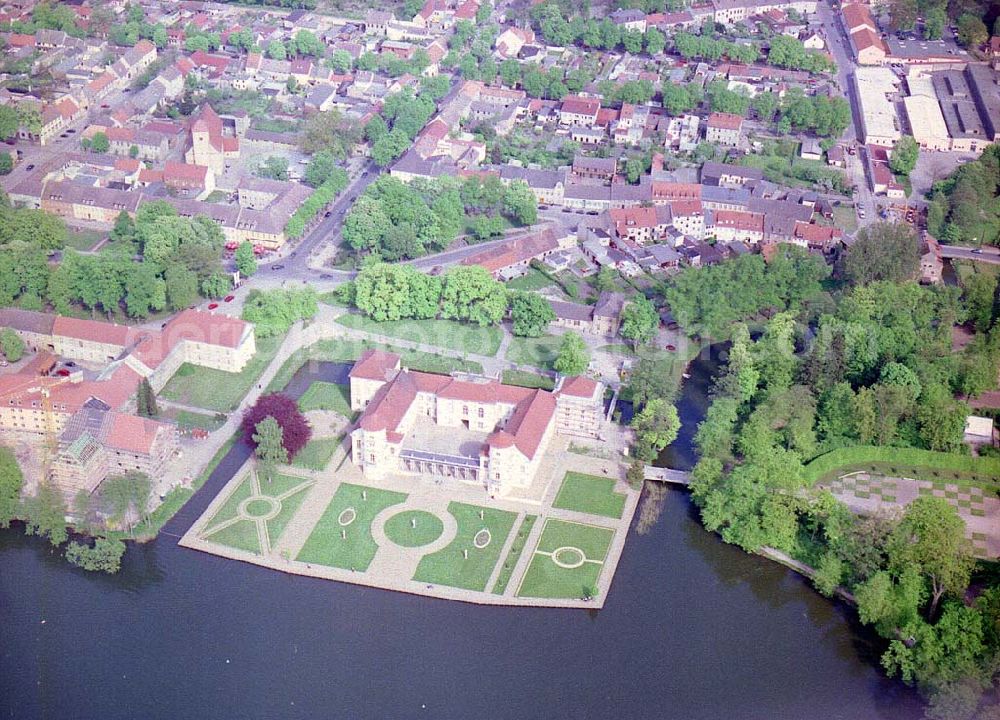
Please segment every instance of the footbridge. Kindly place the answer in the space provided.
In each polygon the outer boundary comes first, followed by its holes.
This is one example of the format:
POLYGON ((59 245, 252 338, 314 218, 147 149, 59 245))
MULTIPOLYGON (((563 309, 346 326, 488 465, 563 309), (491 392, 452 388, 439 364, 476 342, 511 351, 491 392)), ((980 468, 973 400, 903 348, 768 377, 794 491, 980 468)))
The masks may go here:
POLYGON ((647 480, 687 486, 690 480, 690 475, 688 472, 667 468, 657 467, 646 465, 644 477, 647 480))

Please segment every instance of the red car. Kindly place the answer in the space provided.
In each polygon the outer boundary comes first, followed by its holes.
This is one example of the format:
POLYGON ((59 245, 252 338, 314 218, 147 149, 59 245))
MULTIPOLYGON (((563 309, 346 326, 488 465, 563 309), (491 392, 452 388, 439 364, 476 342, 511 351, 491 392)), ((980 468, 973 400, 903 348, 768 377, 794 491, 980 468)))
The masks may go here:
POLYGON ((676 347, 672 344, 667 344, 665 347, 666 350, 671 352, 676 351, 676 347))
POLYGON ((230 302, 234 300, 235 296, 233 295, 229 295, 224 298, 224 302, 230 302))
POLYGON ((70 371, 66 369, 59 369, 56 374, 62 377, 67 377, 70 375, 70 371))
POLYGON ((218 308, 219 307, 219 303, 210 303, 208 306, 208 310, 214 310, 218 308))

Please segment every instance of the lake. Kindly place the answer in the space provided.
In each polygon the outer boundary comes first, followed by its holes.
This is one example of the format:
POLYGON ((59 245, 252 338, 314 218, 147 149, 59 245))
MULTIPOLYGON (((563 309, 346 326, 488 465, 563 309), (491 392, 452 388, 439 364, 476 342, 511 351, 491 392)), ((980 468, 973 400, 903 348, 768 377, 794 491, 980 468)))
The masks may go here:
MULTIPOLYGON (((818 596, 803 579, 781 566, 742 552, 703 530, 686 494, 672 489, 662 493, 660 515, 647 507, 645 533, 631 533, 604 609, 596 611, 482 607, 293 576, 176 547, 176 538, 197 518, 249 451, 238 444, 202 489, 153 542, 129 547, 120 574, 107 577, 73 568, 39 539, 25 537, 20 526, 0 533, 0 718, 459 718, 786 719, 823 718, 903 720, 922 717, 922 705, 910 689, 883 676, 877 665, 883 642, 857 624, 852 610, 818 596)), ((691 436, 704 411, 715 358, 706 355, 695 360, 677 405, 685 427, 667 457, 678 468, 692 463, 691 436)), ((302 369, 289 388, 299 395, 312 379, 337 379, 343 366, 320 363, 302 369)))

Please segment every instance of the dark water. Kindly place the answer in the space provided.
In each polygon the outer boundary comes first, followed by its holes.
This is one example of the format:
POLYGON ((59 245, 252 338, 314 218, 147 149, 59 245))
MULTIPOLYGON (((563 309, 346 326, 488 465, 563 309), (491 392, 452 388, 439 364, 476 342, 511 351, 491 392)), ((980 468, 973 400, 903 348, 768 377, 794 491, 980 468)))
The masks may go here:
MULTIPOLYGON (((248 452, 240 445, 157 541, 128 549, 121 573, 112 577, 85 573, 67 565, 44 544, 13 530, 0 533, 0 718, 505 718, 736 719, 875 718, 898 720, 921 717, 920 705, 908 689, 882 677, 876 666, 881 647, 851 622, 849 612, 817 596, 794 573, 723 544, 699 527, 684 493, 669 491, 659 520, 646 535, 631 534, 603 611, 486 608, 296 577, 176 547, 174 538, 194 520, 248 452)), ((681 404, 682 417, 702 405, 691 389, 705 386, 697 374, 712 367, 695 364, 681 404)), ((295 388, 301 391, 312 378, 299 374, 295 388)), ((338 369, 322 366, 318 375, 328 379, 338 369)), ((691 458, 687 448, 675 458, 691 458)))

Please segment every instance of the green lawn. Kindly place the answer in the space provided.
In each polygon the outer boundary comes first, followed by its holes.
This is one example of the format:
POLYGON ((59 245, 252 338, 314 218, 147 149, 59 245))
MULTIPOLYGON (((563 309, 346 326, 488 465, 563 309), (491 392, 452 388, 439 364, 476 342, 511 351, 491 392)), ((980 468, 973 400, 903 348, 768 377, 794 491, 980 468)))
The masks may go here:
POLYGON ((537 338, 514 338, 509 347, 505 358, 511 362, 522 365, 528 365, 545 369, 551 369, 558 353, 562 338, 558 336, 544 336, 537 338))
POLYGON ((192 406, 220 412, 227 412, 235 408, 246 395, 277 353, 284 336, 274 336, 257 340, 257 352, 241 372, 235 373, 183 364, 160 393, 165 399, 192 406))
POLYGON ((366 570, 379 549, 370 532, 370 525, 375 516, 384 508, 404 502, 406 498, 405 494, 345 483, 340 486, 297 557, 300 562, 313 563, 345 569, 366 570), (349 508, 354 510, 355 520, 344 527, 339 523, 342 513, 349 508), (346 530, 346 539, 341 539, 341 530, 346 530), (367 493, 367 499, 363 499, 363 493, 367 493))
POLYGON ((403 364, 411 369, 434 373, 448 374, 457 370, 482 375, 483 369, 480 363, 406 349, 395 348, 389 345, 362 341, 340 340, 321 340, 306 348, 298 350, 287 359, 266 388, 268 392, 280 391, 285 387, 297 371, 308 361, 353 362, 367 349, 376 348, 395 352, 401 356, 403 364))
POLYGON ((620 519, 625 506, 626 494, 614 492, 615 483, 613 479, 570 472, 565 476, 552 507, 620 519))
POLYGON ((543 273, 535 268, 529 268, 528 273, 505 283, 508 290, 529 291, 536 291, 554 285, 553 281, 543 273))
MULTIPOLYGON (((267 534, 272 547, 276 544, 287 524, 298 509, 305 496, 310 482, 299 477, 276 473, 269 482, 264 477, 259 478, 261 494, 276 498, 297 487, 301 489, 280 501, 281 508, 276 516, 266 521, 267 534)), ((242 519, 216 532, 210 532, 202 537, 212 542, 259 554, 261 552, 255 522, 248 519, 242 519)), ((238 507, 243 501, 252 496, 252 483, 249 473, 239 484, 224 504, 206 525, 207 531, 236 516, 238 507)), ((259 500, 250 502, 247 512, 266 514, 271 506, 264 501, 259 500)))
POLYGON ((854 446, 834 450, 810 461, 805 467, 804 477, 808 483, 813 484, 857 470, 866 470, 890 476, 903 476, 917 479, 940 480, 947 482, 963 482, 993 491, 1000 488, 1000 458, 972 457, 968 455, 930 451, 921 449, 866 446, 854 446))
POLYGON ((555 385, 555 380, 551 377, 539 375, 535 373, 527 371, 505 369, 502 374, 502 382, 506 384, 514 385, 531 388, 540 388, 546 390, 552 390, 555 385))
POLYGON ((393 542, 403 547, 421 547, 431 543, 440 537, 444 529, 443 521, 434 514, 420 510, 406 510, 392 516, 386 521, 384 529, 387 537, 393 542))
POLYGON ((454 540, 445 548, 422 558, 413 579, 417 581, 479 591, 485 591, 488 580, 499 559, 500 553, 517 517, 516 513, 455 502, 450 502, 448 509, 458 522, 458 531, 454 540), (476 548, 474 538, 484 528, 488 529, 491 537, 489 544, 482 548, 476 548), (468 558, 464 557, 463 550, 468 550, 468 558), (484 515, 483 520, 478 516, 481 510, 484 515))
POLYGON ((335 452, 342 439, 342 435, 337 437, 312 438, 306 445, 295 457, 292 462, 293 466, 319 471, 324 470, 335 452))
POLYGON ((364 316, 355 314, 347 314, 337 318, 337 323, 352 328, 379 335, 472 354, 491 356, 496 355, 503 337, 503 330, 496 326, 482 326, 450 320, 405 320, 385 322, 376 322, 364 316))
POLYGON ((612 344, 598 347, 596 351, 616 355, 635 357, 636 354, 629 346, 621 344, 612 344))
POLYGON ((219 524, 236 516, 238 507, 240 503, 252 495, 252 484, 248 473, 234 490, 227 500, 206 525, 206 529, 210 529, 219 524))
POLYGON ((106 236, 106 233, 94 230, 82 230, 70 229, 67 233, 65 247, 80 251, 89 251, 101 240, 106 236))
POLYGON ((247 520, 241 520, 217 532, 207 536, 207 540, 214 543, 257 554, 261 554, 259 539, 255 523, 247 520))
POLYGON ((299 408, 304 412, 315 410, 321 410, 332 411, 349 418, 352 414, 350 406, 350 385, 318 381, 314 381, 300 398, 298 402, 299 408))
POLYGON ((204 429, 210 431, 218 429, 225 423, 225 417, 220 417, 214 414, 202 413, 198 413, 186 410, 178 410, 175 415, 174 418, 178 425, 183 427, 190 428, 204 429))
MULTIPOLYGON (((595 591, 607 552, 614 535, 612 530, 594 526, 548 519, 538 543, 535 553, 516 594, 520 597, 556 598, 581 598, 587 594, 595 591), (550 555, 555 551, 566 547, 579 549, 585 555, 585 561, 577 567, 568 568, 557 565, 550 555)), ((565 551, 561 556, 564 562, 574 560, 574 553, 565 551)))
POLYGON ((833 208, 834 220, 835 226, 849 234, 856 232, 858 225, 858 220, 855 207, 843 204, 833 208))
POLYGON ((493 594, 503 595, 523 550, 537 517, 536 515, 526 515, 518 529, 510 550, 504 562, 493 589, 493 594))

